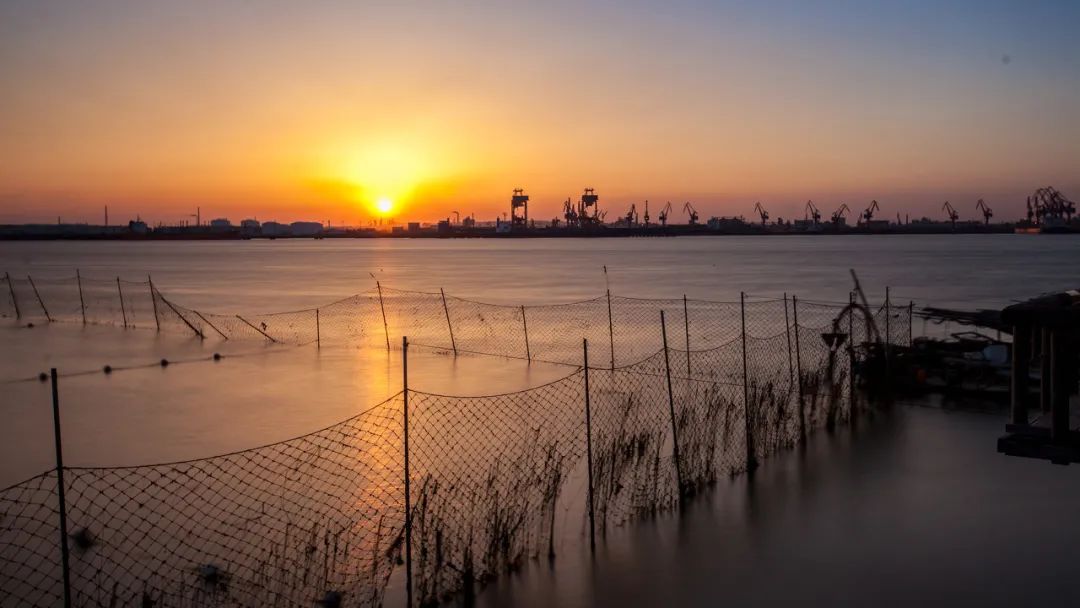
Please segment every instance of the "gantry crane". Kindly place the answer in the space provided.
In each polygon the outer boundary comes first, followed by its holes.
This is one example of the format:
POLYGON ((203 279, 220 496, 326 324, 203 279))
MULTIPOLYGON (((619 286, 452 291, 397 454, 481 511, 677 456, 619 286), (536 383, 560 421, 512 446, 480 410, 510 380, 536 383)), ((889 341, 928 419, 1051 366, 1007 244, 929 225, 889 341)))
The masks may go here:
POLYGON ((583 226, 600 224, 606 214, 600 212, 598 203, 599 197, 595 192, 594 188, 585 188, 579 203, 577 213, 577 220, 579 224, 583 226))
POLYGON ((806 212, 807 214, 805 219, 812 219, 814 226, 818 225, 820 222, 821 215, 818 209, 811 200, 808 200, 806 204, 806 212))
POLYGON ((834 225, 840 225, 844 220, 844 214, 850 212, 849 208, 845 203, 840 206, 836 211, 834 211, 831 217, 831 220, 834 225))
POLYGON ((658 215, 658 220, 662 227, 666 227, 666 223, 672 208, 670 201, 668 201, 665 206, 658 215))
POLYGON ((645 229, 648 229, 650 224, 650 217, 649 212, 648 201, 646 198, 645 203, 645 209, 643 217, 645 229))
POLYGON ((528 206, 529 196, 524 194, 523 189, 518 188, 513 191, 513 195, 511 201, 510 220, 512 228, 525 228, 528 224, 528 206), (518 215, 516 210, 520 208, 524 209, 523 215, 518 215))
POLYGON ((1049 220, 1051 224, 1063 221, 1069 223, 1076 212, 1075 203, 1067 198, 1053 187, 1044 187, 1038 189, 1028 200, 1028 216, 1029 220, 1034 216, 1037 224, 1044 224, 1049 220))
POLYGON ((762 226, 765 226, 769 216, 768 212, 763 207, 760 202, 756 202, 754 210, 760 215, 762 226))
POLYGON ((979 199, 976 205, 976 209, 982 211, 984 218, 984 222, 987 226, 993 216, 993 212, 991 208, 987 205, 983 199, 979 199))
POLYGON ((878 203, 875 199, 871 203, 863 213, 861 217, 862 221, 868 224, 872 221, 873 216, 874 212, 881 210, 878 203))
POLYGON ((947 200, 943 205, 942 209, 946 212, 949 220, 954 228, 956 223, 959 218, 959 214, 947 200))
POLYGON ((697 211, 689 201, 685 202, 683 210, 687 213, 689 220, 689 225, 693 226, 697 225, 698 221, 699 215, 697 211))

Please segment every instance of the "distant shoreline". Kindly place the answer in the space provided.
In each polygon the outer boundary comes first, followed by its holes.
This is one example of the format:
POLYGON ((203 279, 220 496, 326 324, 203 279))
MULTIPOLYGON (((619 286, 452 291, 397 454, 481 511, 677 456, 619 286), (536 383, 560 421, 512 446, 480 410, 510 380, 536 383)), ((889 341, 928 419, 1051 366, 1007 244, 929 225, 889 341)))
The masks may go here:
MULTIPOLYGON (((766 226, 748 225, 744 228, 733 230, 684 225, 659 227, 573 229, 559 228, 539 228, 500 232, 492 228, 466 228, 452 227, 448 230, 434 227, 386 232, 367 229, 357 230, 337 229, 317 234, 268 236, 242 234, 238 232, 190 231, 140 234, 127 232, 94 233, 90 227, 68 232, 61 230, 45 234, 19 233, 10 227, 0 227, 0 241, 78 240, 83 241, 161 241, 339 239, 407 239, 413 238, 434 239, 487 238, 493 239, 674 237, 685 236, 809 236, 1010 234, 1021 232, 1038 233, 1038 228, 1019 228, 1014 224, 967 225, 954 228, 947 225, 935 224, 916 225, 906 224, 889 226, 828 228, 816 230, 799 230, 773 225, 766 226)), ((1080 228, 1071 226, 1042 233, 1080 234, 1080 228)))

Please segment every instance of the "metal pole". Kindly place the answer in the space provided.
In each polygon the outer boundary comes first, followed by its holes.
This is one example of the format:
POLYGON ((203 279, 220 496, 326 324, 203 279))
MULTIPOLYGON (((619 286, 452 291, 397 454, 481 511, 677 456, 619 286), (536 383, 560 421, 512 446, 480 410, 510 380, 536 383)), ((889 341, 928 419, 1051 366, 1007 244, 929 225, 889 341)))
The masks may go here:
POLYGON ((156 326, 157 331, 160 332, 160 320, 158 312, 156 295, 151 276, 148 273, 148 281, 153 308, 154 315, 156 326))
POLYGON ((854 302, 854 293, 849 291, 849 304, 848 313, 849 325, 848 340, 849 362, 849 399, 850 417, 852 422, 856 416, 856 400, 854 386, 855 341, 855 337, 853 332, 854 302))
POLYGON ((5 273, 11 296, 13 305, 16 313, 17 320, 21 318, 21 313, 18 304, 12 280, 9 273, 5 273))
POLYGON ((587 456, 588 486, 588 509, 590 536, 590 549, 595 554, 595 529, 593 463, 591 437, 591 405, 589 383, 588 346, 587 339, 583 339, 583 348, 585 400, 587 456))
POLYGON ((80 304, 82 320, 84 325, 86 324, 86 317, 85 304, 81 282, 81 274, 79 270, 80 269, 76 269, 76 275, 79 294, 80 300, 80 304))
POLYGON ((746 317, 745 312, 745 293, 740 291, 741 329, 742 357, 744 396, 744 418, 747 468, 750 472, 757 466, 753 435, 751 406, 749 398, 749 385, 747 351, 746 317))
POLYGON ((448 325, 451 342, 453 351, 456 357, 457 353, 456 344, 453 331, 452 324, 450 318, 446 299, 444 290, 440 287, 440 292, 448 325))
POLYGON ((40 305, 45 314, 46 318, 51 323, 53 320, 48 311, 30 275, 27 275, 28 282, 29 282, 40 305))
POLYGON ((70 608, 71 604, 70 574, 65 491, 64 472, 58 392, 58 377, 56 368, 51 368, 51 381, 54 429, 55 451, 60 532, 64 602, 65 608, 70 608))
POLYGON ((792 359, 791 328, 790 330, 788 307, 788 298, 786 292, 783 295, 785 311, 785 326, 787 347, 789 374, 789 384, 794 382, 794 371, 792 359))
POLYGON ((689 321, 687 299, 686 294, 683 295, 684 313, 685 339, 686 345, 686 357, 687 365, 686 376, 689 378, 691 374, 691 365, 690 342, 689 321))
POLYGON ((377 280, 377 287, 382 318, 384 327, 384 331, 386 342, 386 346, 388 351, 390 350, 390 346, 388 328, 381 286, 380 282, 377 280))
POLYGON ((403 379, 403 432, 404 466, 405 516, 406 573, 407 599, 407 606, 411 608, 413 604, 412 566, 411 483, 410 475, 409 424, 408 416, 409 412, 409 401, 407 353, 408 345, 407 337, 402 337, 403 352, 402 359, 403 379))
POLYGON ((609 321, 609 336, 611 356, 611 369, 614 370, 615 366, 614 340, 613 335, 613 321, 610 288, 606 290, 609 321))
POLYGON ((121 308, 123 320, 123 327, 127 329, 128 325, 126 314, 126 310, 124 302, 123 295, 120 278, 118 276, 116 279, 121 308))
POLYGON ((528 330, 525 311, 525 307, 521 305, 521 310, 523 325, 525 341, 527 360, 531 361, 531 354, 529 342, 528 337, 528 330))
POLYGON ((909 314, 908 319, 908 338, 909 336, 908 346, 912 346, 913 342, 913 301, 909 301, 909 305, 908 310, 909 314))
POLYGON ((666 324, 664 310, 660 311, 661 320, 662 338, 664 350, 665 367, 670 417, 672 430, 673 444, 673 453, 679 491, 680 503, 685 489, 681 469, 681 460, 680 456, 676 416, 674 405, 673 393, 666 332, 666 324))
POLYGON ((800 336, 797 307, 797 296, 793 295, 792 300, 793 321, 795 332, 795 347, 796 367, 798 394, 799 427, 800 437, 800 442, 804 442, 806 436, 804 406, 804 400, 803 379, 801 365, 801 359, 800 336))
POLYGON ((315 311, 316 328, 317 338, 317 348, 321 348, 321 335, 320 316, 320 312, 318 308, 316 308, 315 311))

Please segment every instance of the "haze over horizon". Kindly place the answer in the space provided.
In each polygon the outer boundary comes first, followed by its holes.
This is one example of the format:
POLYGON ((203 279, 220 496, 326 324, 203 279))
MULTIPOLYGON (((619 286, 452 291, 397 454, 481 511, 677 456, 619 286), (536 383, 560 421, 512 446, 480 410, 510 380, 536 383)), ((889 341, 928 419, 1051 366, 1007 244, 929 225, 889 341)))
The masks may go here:
POLYGON ((876 198, 886 219, 905 214, 942 218, 941 204, 949 199, 965 219, 976 219, 975 199, 986 198, 1000 221, 1020 218, 1026 194, 1049 184, 1080 199, 1080 46, 1075 45, 1080 3, 1066 1, 938 3, 922 0, 871 7, 859 2, 667 3, 657 7, 642 2, 405 4, 192 2, 167 4, 128 0, 39 2, 18 0, 0 4, 0 222, 99 222, 105 204, 114 224, 139 216, 154 223, 184 221, 200 205, 204 220, 216 217, 327 221, 361 226, 377 215, 430 222, 458 211, 487 221, 506 211, 513 187, 531 194, 530 216, 543 221, 560 214, 562 201, 594 186, 611 220, 631 204, 693 201, 702 215, 751 215, 759 199, 774 217, 801 218, 808 198, 827 215, 844 201, 857 211, 876 198), (378 211, 379 200, 393 203, 389 212, 378 211))

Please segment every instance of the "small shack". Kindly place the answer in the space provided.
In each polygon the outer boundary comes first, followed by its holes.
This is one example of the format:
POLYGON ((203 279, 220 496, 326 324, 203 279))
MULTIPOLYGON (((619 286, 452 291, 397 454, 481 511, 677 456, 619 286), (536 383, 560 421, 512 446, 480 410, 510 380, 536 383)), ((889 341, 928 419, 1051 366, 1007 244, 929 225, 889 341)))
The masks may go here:
POLYGON ((1071 400, 1078 390, 1080 367, 1080 289, 1046 295, 1006 307, 1000 316, 1004 324, 1013 328, 1013 347, 1011 383, 1011 423, 1006 425, 1007 434, 998 440, 998 451, 1008 455, 1045 459, 1057 464, 1080 462, 1080 432, 1071 428, 1071 400), (1028 414, 1032 409, 1050 414, 1048 425, 1039 418, 1038 422, 1031 421, 1028 414), (1037 390, 1032 391, 1032 363, 1039 365, 1037 390))

